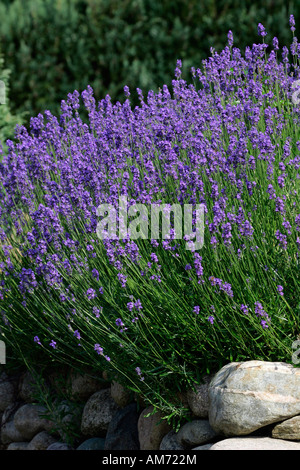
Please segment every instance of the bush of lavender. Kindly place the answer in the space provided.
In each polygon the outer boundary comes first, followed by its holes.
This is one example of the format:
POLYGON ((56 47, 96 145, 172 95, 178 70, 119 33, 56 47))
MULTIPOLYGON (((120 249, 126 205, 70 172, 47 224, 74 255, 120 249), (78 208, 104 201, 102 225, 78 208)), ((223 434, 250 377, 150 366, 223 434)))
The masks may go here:
POLYGON ((188 413, 178 398, 179 393, 229 362, 254 359, 292 362, 292 344, 299 334, 299 283, 300 215, 299 188, 300 147, 298 87, 300 47, 295 36, 295 26, 292 15, 290 21, 293 39, 290 49, 280 47, 276 38, 267 39, 265 27, 258 25, 259 42, 242 51, 234 45, 232 33, 228 32, 228 45, 219 53, 213 50, 200 69, 191 69, 191 84, 181 79, 181 60, 177 62, 171 91, 165 86, 157 93, 149 92, 147 97, 138 89, 140 105, 132 109, 129 88, 125 87, 125 102, 113 104, 108 95, 97 104, 90 86, 81 95, 75 90, 62 103, 59 119, 47 111, 31 119, 30 131, 21 126, 16 129, 15 142, 7 141, 9 151, 0 166, 1 274, 0 294, 1 331, 13 361, 19 358, 40 367, 51 362, 107 370, 110 375, 142 395, 168 418, 180 419, 188 413), (98 227, 106 213, 98 213, 104 203, 118 209, 120 198, 126 199, 128 212, 139 208, 139 225, 144 227, 141 213, 155 204, 169 208, 174 204, 192 207, 195 224, 197 203, 202 206, 204 215, 204 242, 200 250, 191 243, 187 250, 187 236, 177 237, 173 218, 169 237, 152 237, 141 229, 139 238, 132 239, 129 232, 122 237, 100 238, 98 227), (81 99, 89 118, 87 123, 81 117, 81 99))

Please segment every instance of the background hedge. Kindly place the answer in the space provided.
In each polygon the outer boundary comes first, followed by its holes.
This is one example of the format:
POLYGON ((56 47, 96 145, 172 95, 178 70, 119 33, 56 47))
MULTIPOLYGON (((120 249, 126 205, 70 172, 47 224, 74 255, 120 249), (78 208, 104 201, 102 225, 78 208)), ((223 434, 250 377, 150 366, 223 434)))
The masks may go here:
POLYGON ((3 55, 0 49, 0 80, 5 84, 4 91, 5 92, 1 91, 0 114, 0 161, 1 159, 1 151, 5 150, 5 146, 1 146, 1 142, 4 143, 7 139, 12 137, 14 133, 14 129, 17 124, 22 124, 23 121, 26 120, 25 113, 15 115, 11 112, 10 105, 10 98, 9 100, 10 92, 10 70, 5 68, 3 55))
POLYGON ((123 89, 125 84, 131 87, 133 103, 138 103, 134 92, 137 86, 146 94, 149 89, 156 90, 164 84, 171 84, 177 58, 183 59, 183 71, 187 78, 191 66, 200 67, 202 61, 210 52, 210 46, 220 51, 227 42, 227 33, 230 28, 233 32, 236 46, 241 48, 258 41, 257 28, 258 21, 264 24, 268 32, 267 40, 277 35, 281 45, 291 44, 291 33, 289 27, 289 16, 292 12, 298 25, 300 17, 300 2, 280 0, 259 2, 235 0, 150 0, 2 0, 0 4, 0 44, 4 53, 5 65, 11 72, 11 107, 15 113, 27 112, 27 119, 47 109, 54 113, 58 113, 60 101, 76 88, 80 93, 89 84, 94 88, 96 100, 101 99, 108 93, 115 100, 124 100, 123 89))

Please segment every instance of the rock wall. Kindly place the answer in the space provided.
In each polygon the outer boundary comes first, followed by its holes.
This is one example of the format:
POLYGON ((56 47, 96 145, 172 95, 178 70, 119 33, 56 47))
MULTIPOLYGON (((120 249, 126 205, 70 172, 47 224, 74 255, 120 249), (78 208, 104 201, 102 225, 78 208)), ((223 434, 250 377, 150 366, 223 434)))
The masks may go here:
POLYGON ((101 382, 89 374, 80 374, 70 369, 65 372, 65 381, 56 383, 55 373, 49 377, 51 384, 57 387, 57 399, 52 400, 52 415, 47 414, 48 409, 36 401, 36 383, 27 370, 10 376, 3 371, 0 376, 0 450, 159 450, 163 451, 204 450, 255 450, 259 449, 300 450, 300 368, 284 363, 253 361, 228 364, 212 377, 206 377, 203 383, 188 391, 183 398, 191 412, 191 420, 183 424, 176 433, 158 412, 153 414, 153 407, 145 405, 142 400, 117 383, 105 381, 101 382), (68 385, 71 400, 60 399, 62 388, 68 385))

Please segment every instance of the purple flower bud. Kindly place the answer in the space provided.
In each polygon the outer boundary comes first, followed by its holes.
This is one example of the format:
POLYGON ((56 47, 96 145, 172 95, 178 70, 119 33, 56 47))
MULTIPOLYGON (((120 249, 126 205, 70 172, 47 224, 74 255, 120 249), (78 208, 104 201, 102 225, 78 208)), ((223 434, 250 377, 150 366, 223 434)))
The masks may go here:
POLYGON ((125 86, 124 87, 124 92, 126 97, 129 97, 130 95, 129 87, 127 85, 125 86))
POLYGON ((94 346, 94 350, 100 355, 104 354, 103 353, 103 349, 99 344, 95 344, 94 346))
POLYGON ((279 285, 277 286, 277 290, 279 294, 279 295, 283 296, 284 295, 283 292, 283 286, 279 285))
POLYGON ((234 46, 233 45, 233 34, 231 30, 229 30, 227 35, 228 41, 229 48, 230 47, 234 46))
POLYGON ((295 21, 294 16, 295 15, 291 14, 289 19, 289 23, 291 31, 294 32, 296 28, 295 27, 295 21))
POLYGON ((258 25, 258 35, 264 37, 268 34, 267 33, 264 27, 260 22, 258 25))
POLYGON ((276 52, 279 48, 279 42, 277 37, 274 37, 273 40, 273 47, 276 52))

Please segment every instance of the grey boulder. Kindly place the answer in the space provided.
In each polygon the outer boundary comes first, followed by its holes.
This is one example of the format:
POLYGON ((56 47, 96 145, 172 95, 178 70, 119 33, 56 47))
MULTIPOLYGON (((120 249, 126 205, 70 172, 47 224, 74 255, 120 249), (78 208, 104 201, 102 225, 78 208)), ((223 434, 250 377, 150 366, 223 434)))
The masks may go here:
POLYGON ((228 436, 234 436, 247 435, 260 428, 269 424, 276 423, 300 414, 300 369, 286 363, 257 361, 246 361, 248 362, 230 363, 225 366, 215 375, 210 384, 209 391, 209 421, 212 428, 218 433, 228 436))

